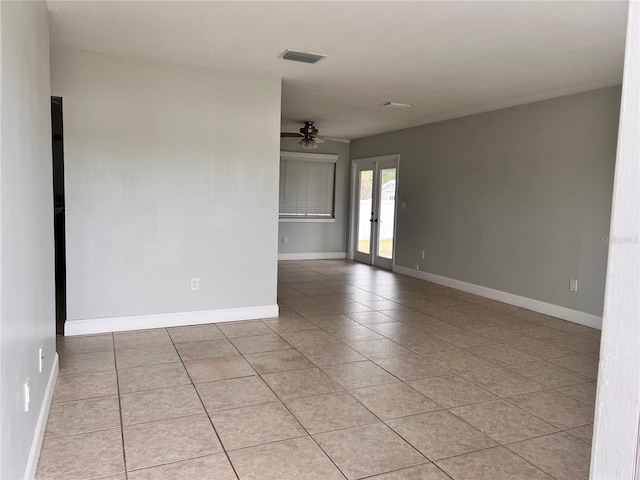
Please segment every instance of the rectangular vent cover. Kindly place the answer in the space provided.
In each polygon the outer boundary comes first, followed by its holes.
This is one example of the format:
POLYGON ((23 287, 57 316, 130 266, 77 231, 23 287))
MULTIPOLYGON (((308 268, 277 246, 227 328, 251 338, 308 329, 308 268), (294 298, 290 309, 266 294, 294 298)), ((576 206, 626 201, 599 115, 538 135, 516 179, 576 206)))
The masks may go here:
POLYGON ((280 58, 293 61, 305 63, 314 64, 327 56, 313 53, 304 52, 289 50, 285 50, 280 56, 280 58))

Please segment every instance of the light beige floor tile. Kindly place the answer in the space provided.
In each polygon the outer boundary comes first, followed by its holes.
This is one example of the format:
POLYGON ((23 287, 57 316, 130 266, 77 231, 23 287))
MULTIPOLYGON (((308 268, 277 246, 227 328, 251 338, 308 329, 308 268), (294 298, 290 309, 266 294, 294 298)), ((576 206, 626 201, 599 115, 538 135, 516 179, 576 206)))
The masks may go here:
POLYGON ((521 325, 510 327, 513 329, 525 335, 536 338, 542 339, 557 336, 561 336, 566 334, 559 330, 550 327, 546 325, 536 324, 531 325, 521 325))
POLYGON ((348 344, 356 342, 379 340, 385 338, 364 326, 357 324, 355 326, 336 328, 326 328, 325 330, 330 334, 340 340, 348 344))
POLYGON ((349 392, 359 401, 376 415, 383 420, 433 411, 441 408, 439 405, 433 402, 409 386, 403 383, 391 383, 352 390, 349 392))
POLYGON ((116 370, 115 369, 114 351, 97 352, 76 354, 69 354, 60 356, 59 376, 72 375, 86 373, 116 370))
POLYGON ((251 376, 196 384, 196 388, 203 403, 208 412, 212 412, 253 405, 273 402, 278 399, 271 390, 259 376, 251 376))
POLYGON ((544 340, 546 341, 580 354, 598 353, 600 349, 600 342, 590 337, 579 334, 574 335, 566 335, 547 338, 544 340))
POLYGON ((589 472, 591 446, 566 433, 561 432, 551 435, 524 441, 509 445, 508 448, 518 455, 558 480, 588 480, 589 472))
POLYGON ((262 378, 276 394, 283 400, 337 392, 342 391, 341 387, 318 368, 310 368, 312 369, 296 370, 263 375, 262 378))
POLYGON ((550 362, 571 370, 595 380, 598 374, 599 361, 596 356, 588 355, 569 355, 564 357, 549 359, 550 362))
POLYGON ((351 313, 347 314, 348 317, 359 323, 363 325, 373 325, 381 323, 389 323, 392 319, 387 315, 380 311, 374 311, 372 312, 363 312, 351 313))
POLYGON ((292 310, 281 304, 279 304, 279 309, 278 318, 301 318, 300 315, 296 312, 292 310))
POLYGON ((291 345, 296 348, 315 347, 334 344, 341 344, 340 340, 339 340, 326 332, 319 329, 310 330, 299 331, 288 333, 283 333, 281 336, 291 345))
POLYGON ((401 356, 411 355, 414 353, 403 347, 388 339, 380 337, 380 339, 355 342, 349 344, 352 348, 361 354, 372 360, 376 359, 391 358, 401 356))
POLYGON ((392 472, 380 475, 369 477, 368 480, 450 480, 449 476, 442 472, 436 465, 429 463, 392 472))
POLYGON ((357 361, 364 361, 366 358, 351 348, 340 343, 336 343, 328 345, 312 347, 299 347, 298 350, 312 362, 318 366, 323 366, 334 365, 342 363, 349 363, 357 361))
POLYGON ((417 354, 430 354, 441 353, 449 351, 458 350, 455 346, 442 340, 436 338, 430 335, 423 334, 425 335, 410 335, 406 338, 394 340, 397 343, 417 354))
POLYGON ((529 338, 520 332, 519 332, 509 328, 495 326, 493 327, 482 328, 471 330, 476 334, 495 341, 501 343, 505 343, 513 341, 518 341, 523 338, 529 338))
POLYGON ((570 350, 548 342, 549 339, 542 340, 531 337, 521 337, 505 343, 506 345, 534 356, 540 359, 551 361, 551 359, 568 356, 574 353, 570 350))
POLYGON ((186 368, 193 383, 199 383, 255 375, 256 373, 251 366, 241 355, 232 355, 207 359, 196 360, 184 362, 186 368))
POLYGON ((563 430, 585 425, 593 423, 594 413, 594 409, 578 401, 552 390, 548 390, 509 398, 508 401, 543 420, 563 430))
POLYGON ((594 382, 580 384, 555 389, 564 395, 571 397, 589 406, 595 407, 595 403, 597 388, 597 383, 594 382))
POLYGON ((269 334, 269 335, 265 335, 246 337, 240 337, 232 339, 232 342, 239 351, 243 354, 248 354, 265 352, 288 349, 293 348, 277 334, 269 334))
POLYGON ((219 328, 213 324, 176 327, 166 328, 174 344, 184 343, 188 343, 200 341, 205 341, 221 339, 225 338, 219 328))
POLYGON ((496 342, 480 335, 477 335, 471 332, 464 331, 462 332, 445 332, 435 333, 436 337, 444 341, 460 348, 464 348, 480 346, 496 345, 496 342))
POLYGON ((309 360, 294 349, 283 350, 245 355, 247 360, 259 374, 265 374, 310 368, 314 366, 309 360))
POLYGON ((106 351, 111 351, 114 349, 113 336, 112 334, 103 334, 99 335, 79 336, 68 337, 60 336, 56 336, 56 351, 60 356, 73 354, 88 353, 106 351))
POLYGON ((464 378, 498 396, 503 397, 527 393, 544 389, 545 387, 514 372, 502 367, 477 370, 459 374, 464 378))
POLYGON ((44 437, 49 438, 110 429, 120 427, 120 417, 118 396, 108 396, 53 404, 51 405, 44 437))
POLYGON ((170 345, 172 342, 165 328, 154 329, 126 332, 118 332, 114 333, 115 349, 126 349, 148 347, 162 345, 170 345))
POLYGON ((129 425, 192 415, 204 413, 204 409, 192 384, 170 388, 151 390, 127 394, 122 394, 120 399, 123 425, 129 425))
POLYGON ((118 349, 116 352, 116 364, 118 369, 136 367, 141 366, 180 362, 180 359, 173 345, 169 344, 155 346, 126 349, 118 349))
POLYGON ((470 330, 482 328, 486 328, 495 326, 496 325, 486 319, 481 318, 477 316, 465 314, 462 314, 459 316, 446 317, 446 323, 453 325, 466 330, 470 330))
POLYGON ((497 447, 439 461, 437 465, 441 468, 455 480, 554 480, 532 465, 503 447, 497 447))
POLYGON ((57 379, 52 402, 54 403, 113 395, 118 395, 116 371, 108 371, 106 372, 96 372, 84 374, 61 376, 57 379))
POLYGON ((568 430, 566 432, 577 438, 590 445, 592 444, 593 430, 593 424, 587 425, 568 430))
POLYGON ((314 441, 307 437, 302 437, 228 452, 231 460, 241 480, 341 480, 345 478, 314 441))
POLYGON ((390 420, 385 423, 432 461, 483 449, 495 446, 496 442, 468 424, 445 410, 432 412, 390 420))
POLYGON ((572 371, 546 361, 541 360, 536 362, 508 366, 507 368, 546 387, 553 388, 589 382, 590 379, 572 371))
POLYGON ((398 379, 370 361, 357 362, 323 367, 324 372, 344 388, 351 389, 388 383, 398 382, 398 379))
POLYGON ((172 363, 170 364, 153 365, 123 369, 118 370, 118 381, 121 394, 154 389, 183 385, 191 383, 186 371, 181 363, 172 363))
POLYGON ((496 346, 484 347, 476 347, 467 349, 466 351, 494 363, 503 366, 531 362, 538 360, 537 358, 524 352, 519 351, 504 345, 494 345, 496 346))
POLYGON ((415 380, 440 376, 450 375, 452 373, 442 367, 435 364, 423 357, 413 354, 404 356, 392 358, 379 359, 374 362, 395 376, 404 381, 415 380))
POLYGON ((407 382, 410 386, 445 408, 449 408, 492 400, 497 398, 495 395, 481 388, 458 376, 444 376, 407 382))
POLYGON ((123 431, 128 470, 135 470, 199 457, 221 452, 222 448, 207 416, 202 414, 188 417, 184 417, 123 427, 123 431))
POLYGON ((215 340, 201 341, 196 342, 175 344, 182 361, 188 361, 220 357, 239 354, 237 350, 229 340, 225 339, 219 339, 215 340))
POLYGON ((557 319, 549 319, 541 322, 541 324, 555 329, 563 332, 567 334, 575 334, 593 332, 594 329, 575 323, 563 320, 557 319))
POLYGON ((262 321, 275 332, 279 334, 289 333, 316 328, 314 324, 303 318, 275 318, 271 319, 266 319, 262 321))
POLYGON ((490 368, 496 365, 466 351, 458 349, 450 350, 426 354, 423 356, 433 363, 441 366, 455 373, 459 374, 485 368, 490 368))
POLYGON ((234 338, 246 336, 263 335, 271 334, 272 330, 267 327, 262 321, 256 320, 258 321, 252 321, 230 322, 217 324, 218 327, 227 338, 234 338))
POLYGON ((307 435, 305 431, 291 414, 281 403, 277 402, 250 406, 210 413, 211 419, 226 450, 233 450, 307 435))
POLYGON ((497 400, 454 408, 449 411, 499 443, 504 444, 527 439, 557 432, 558 429, 503 400, 497 400))
POLYGON ((40 480, 68 480, 74 478, 93 478, 116 474, 124 472, 124 462, 121 429, 108 430, 55 438, 49 438, 44 440, 39 460, 36 477, 40 480))
POLYGON ((286 406, 310 434, 320 433, 345 428, 374 423, 379 420, 348 393, 335 393, 287 400, 286 406))
POLYGON ((379 423, 370 425, 356 427, 315 435, 314 438, 325 452, 350 480, 388 472, 428 462, 425 458, 390 429, 383 424, 379 423))
POLYGON ((224 453, 211 455, 159 466, 128 472, 128 480, 143 480, 188 479, 206 479, 204 478, 219 480, 238 480, 229 461, 224 453))

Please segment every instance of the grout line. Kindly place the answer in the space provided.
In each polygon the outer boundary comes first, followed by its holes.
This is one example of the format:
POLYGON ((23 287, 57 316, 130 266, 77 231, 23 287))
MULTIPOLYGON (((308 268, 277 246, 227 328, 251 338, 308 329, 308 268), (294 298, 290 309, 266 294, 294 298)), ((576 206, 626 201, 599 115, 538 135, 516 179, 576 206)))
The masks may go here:
POLYGON ((124 432, 124 428, 122 410, 122 404, 121 399, 119 377, 118 372, 116 355, 115 348, 115 337, 112 332, 112 338, 114 350, 114 365, 116 376, 116 385, 118 398, 118 402, 120 421, 120 428, 122 447, 123 461, 125 480, 128 479, 127 458, 125 445, 124 432))

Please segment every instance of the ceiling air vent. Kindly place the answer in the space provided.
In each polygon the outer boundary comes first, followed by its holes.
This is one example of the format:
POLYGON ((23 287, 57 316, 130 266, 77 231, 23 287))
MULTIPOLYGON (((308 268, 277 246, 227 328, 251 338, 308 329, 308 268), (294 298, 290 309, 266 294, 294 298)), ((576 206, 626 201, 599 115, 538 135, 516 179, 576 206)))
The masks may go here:
POLYGON ((278 56, 283 59, 288 60, 305 63, 314 64, 327 56, 325 55, 317 54, 305 52, 296 51, 292 50, 286 50, 278 56))

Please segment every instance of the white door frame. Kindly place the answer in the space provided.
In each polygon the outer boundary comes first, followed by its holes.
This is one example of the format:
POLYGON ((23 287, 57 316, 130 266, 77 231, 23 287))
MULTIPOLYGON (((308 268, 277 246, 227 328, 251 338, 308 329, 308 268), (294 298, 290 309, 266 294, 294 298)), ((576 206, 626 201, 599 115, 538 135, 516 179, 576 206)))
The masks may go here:
MULTIPOLYGON (((356 220, 358 196, 357 187, 358 183, 357 172, 358 162, 382 162, 391 160, 397 162, 396 179, 396 191, 399 191, 399 181, 400 177, 399 173, 400 159, 400 154, 390 154, 381 156, 352 159, 350 198, 351 199, 349 225, 349 232, 347 258, 353 261, 355 256, 355 241, 357 232, 356 224, 356 220)), ((398 203, 396 200, 393 233, 394 239, 392 265, 395 266, 395 255, 398 203)))

